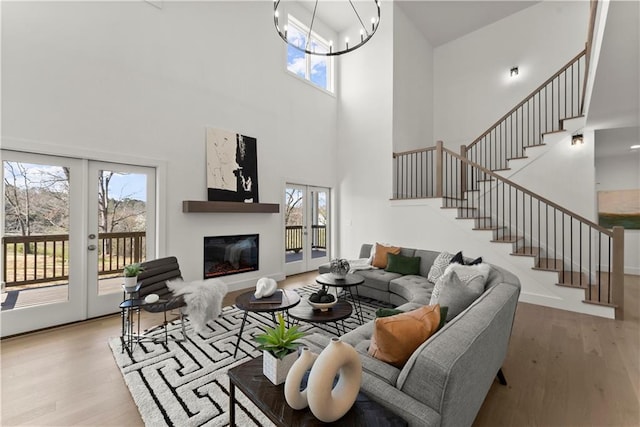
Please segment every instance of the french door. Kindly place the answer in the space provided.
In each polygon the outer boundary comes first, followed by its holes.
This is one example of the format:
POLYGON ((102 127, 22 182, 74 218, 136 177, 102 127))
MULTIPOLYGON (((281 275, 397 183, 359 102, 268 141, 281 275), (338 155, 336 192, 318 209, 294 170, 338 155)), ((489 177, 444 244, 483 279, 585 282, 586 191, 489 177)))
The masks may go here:
POLYGON ((121 271, 125 264, 141 261, 154 252, 155 192, 155 169, 151 168, 97 162, 86 160, 1 150, 3 187, 2 266, 2 290, 1 335, 6 336, 85 319, 119 311, 118 305, 122 298, 121 271))
POLYGON ((284 197, 285 215, 285 274, 291 275, 314 270, 330 260, 330 192, 328 188, 291 184, 286 184, 284 197))

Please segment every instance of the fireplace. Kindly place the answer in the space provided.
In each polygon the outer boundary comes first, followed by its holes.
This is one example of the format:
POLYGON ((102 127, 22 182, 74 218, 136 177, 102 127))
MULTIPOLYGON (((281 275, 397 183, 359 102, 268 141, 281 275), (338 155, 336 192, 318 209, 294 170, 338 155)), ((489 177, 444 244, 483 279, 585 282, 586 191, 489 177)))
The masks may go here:
POLYGON ((249 235, 215 236, 204 237, 204 277, 205 279, 259 270, 259 234, 251 234, 249 235))

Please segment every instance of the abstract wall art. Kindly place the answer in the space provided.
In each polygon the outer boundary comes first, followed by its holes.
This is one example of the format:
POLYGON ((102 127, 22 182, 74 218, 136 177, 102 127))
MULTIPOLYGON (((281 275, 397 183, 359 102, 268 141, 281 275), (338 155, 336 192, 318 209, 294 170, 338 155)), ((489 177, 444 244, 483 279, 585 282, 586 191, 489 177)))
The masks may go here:
POLYGON ((206 135, 207 185, 208 191, 208 201, 229 201, 251 203, 258 203, 257 146, 257 139, 229 131, 212 128, 206 128, 206 135))
POLYGON ((622 226, 626 229, 640 229, 640 189, 634 189, 630 190, 624 190, 602 191, 598 191, 598 215, 599 225, 609 229, 615 226, 622 226))

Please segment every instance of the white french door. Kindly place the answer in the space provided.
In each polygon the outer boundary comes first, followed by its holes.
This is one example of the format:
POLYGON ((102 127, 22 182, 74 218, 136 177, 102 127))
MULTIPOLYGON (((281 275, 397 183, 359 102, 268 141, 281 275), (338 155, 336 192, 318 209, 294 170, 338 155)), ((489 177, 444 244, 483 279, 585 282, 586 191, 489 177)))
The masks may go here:
POLYGON ((86 160, 1 150, 3 184, 2 207, 3 214, 1 267, 2 290, 1 335, 6 336, 85 319, 119 311, 118 305, 122 298, 121 269, 127 263, 141 261, 149 254, 154 254, 155 192, 155 169, 104 163, 86 160))
POLYGON ((286 184, 284 197, 285 215, 285 274, 291 275, 314 270, 330 260, 330 190, 327 188, 293 184, 286 184))

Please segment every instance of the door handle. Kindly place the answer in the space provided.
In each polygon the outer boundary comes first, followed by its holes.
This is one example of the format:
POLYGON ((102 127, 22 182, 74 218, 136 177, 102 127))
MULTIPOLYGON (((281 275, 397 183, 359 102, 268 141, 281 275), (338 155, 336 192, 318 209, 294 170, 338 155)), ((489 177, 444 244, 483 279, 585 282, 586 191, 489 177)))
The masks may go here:
POLYGON ((92 244, 93 245, 89 245, 87 248, 88 250, 93 251, 97 249, 97 246, 92 244))

